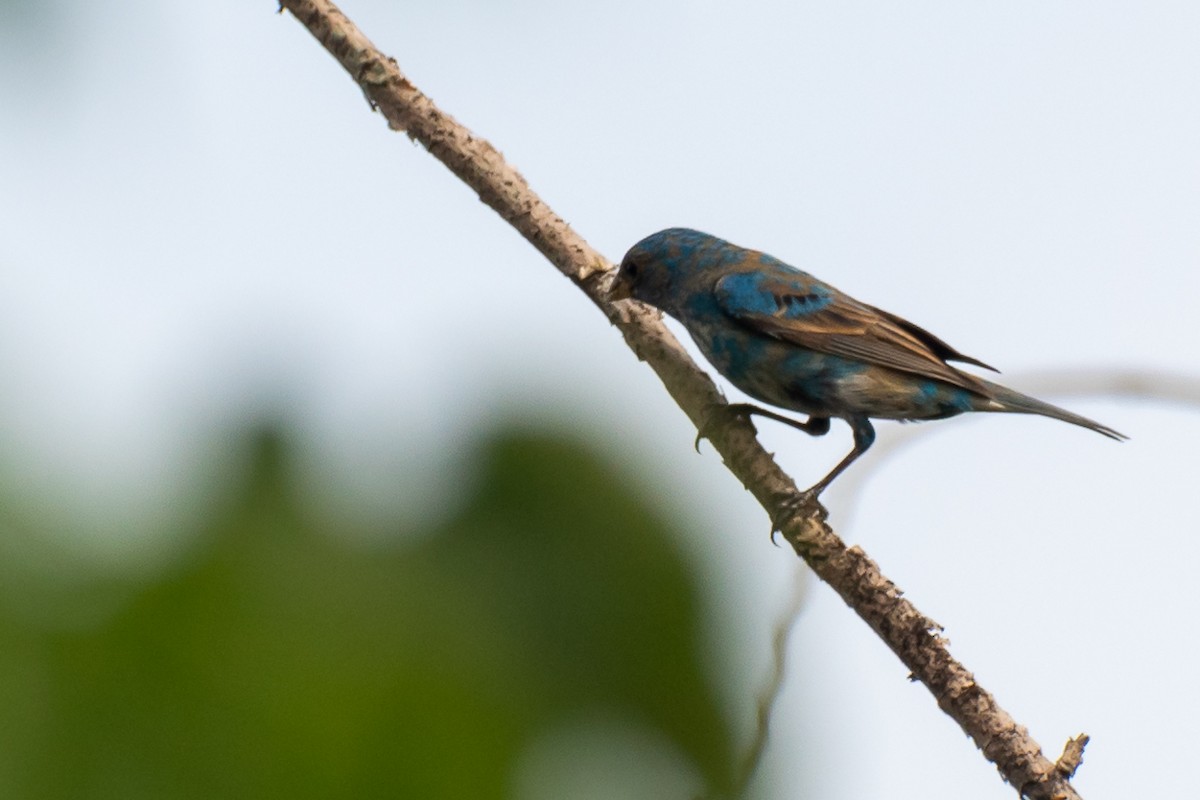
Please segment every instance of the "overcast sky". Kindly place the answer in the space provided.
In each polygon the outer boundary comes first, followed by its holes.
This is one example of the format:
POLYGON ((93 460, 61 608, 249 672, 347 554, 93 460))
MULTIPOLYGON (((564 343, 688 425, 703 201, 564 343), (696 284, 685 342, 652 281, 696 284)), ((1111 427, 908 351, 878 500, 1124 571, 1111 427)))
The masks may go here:
MULTIPOLYGON (((163 518, 203 436, 245 410, 285 404, 309 437, 315 480, 353 483, 365 502, 401 500, 412 515, 434 513, 416 499, 453 469, 479 427, 530 402, 553 404, 558 419, 669 473, 694 515, 698 550, 718 557, 735 600, 713 618, 737 622, 747 670, 765 670, 771 625, 796 580, 791 552, 768 545, 765 517, 709 450, 696 457, 687 421, 588 301, 437 162, 370 112, 358 89, 300 25, 268 3, 9 3, 0 15, 0 440, 6 466, 37 494, 76 511, 101 506, 134 523, 163 518), (439 472, 422 480, 406 464, 431 463, 439 472)), ((668 225, 692 226, 774 254, 869 302, 905 316, 1019 382, 1021 373, 1150 367, 1198 377, 1200 283, 1200 6, 1190 2, 725 3, 354 2, 343 8, 443 108, 496 145, 587 240, 615 261, 641 236, 668 225)), ((946 626, 956 654, 1055 758, 1067 737, 1085 730, 1094 737, 1076 784, 1087 799, 1191 793, 1191 746, 1200 690, 1195 680, 1197 519, 1193 510, 1200 413, 1165 402, 1048 396, 1133 437, 1125 445, 1051 420, 990 417, 926 425, 904 450, 865 462, 852 515, 845 490, 829 492, 835 529, 870 552, 922 610, 946 626)), ((802 775, 821 800, 1012 798, 989 765, 877 640, 824 586, 813 585, 794 640, 793 661, 758 797, 787 797, 802 775)), ((822 475, 850 445, 845 425, 818 441, 763 423, 763 440, 802 484, 822 475)), ((636 776, 644 742, 608 768, 636 776)), ((751 697, 728 698, 749 727, 751 697)), ((106 538, 85 546, 120 550, 130 543, 106 538)), ((880 424, 882 443, 900 426, 880 424)))

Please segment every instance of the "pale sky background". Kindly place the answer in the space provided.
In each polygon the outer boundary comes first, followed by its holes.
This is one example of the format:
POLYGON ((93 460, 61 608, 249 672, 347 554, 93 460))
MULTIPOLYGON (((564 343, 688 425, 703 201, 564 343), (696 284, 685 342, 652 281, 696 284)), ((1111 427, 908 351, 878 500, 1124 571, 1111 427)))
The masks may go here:
MULTIPOLYGON (((552 403, 560 420, 663 471, 684 493, 665 501, 693 515, 697 562, 732 598, 712 619, 737 626, 742 670, 765 673, 772 625, 797 579, 792 552, 769 545, 766 517, 708 448, 696 457, 689 423, 583 296, 427 153, 387 129, 342 70, 295 21, 266 2, 9 3, 0 4, 0 430, 5 469, 72 516, 103 508, 129 530, 151 530, 169 514, 181 477, 203 460, 195 445, 238 412, 287 398, 310 440, 311 480, 362 486, 355 511, 400 502, 414 517, 439 512, 417 498, 447 483, 480 428, 526 404, 552 403)), ((1200 46, 1200 6, 1193 2, 603 3, 352 0, 343 8, 440 106, 496 145, 565 219, 612 260, 643 235, 670 225, 693 226, 778 255, 866 301, 903 315, 1002 371, 1018 389, 1022 371, 1144 367, 1200 377, 1200 46)), ((1048 419, 985 417, 930 424, 901 452, 859 463, 865 480, 851 515, 845 488, 828 493, 835 530, 873 555, 921 609, 946 626, 954 653, 1055 758, 1066 738, 1084 730, 1094 737, 1075 785, 1087 799, 1193 795, 1192 743, 1199 704, 1194 563, 1200 563, 1195 497, 1200 411, 1162 402, 1047 396, 1132 436, 1125 445, 1048 419)), ((1008 800, 1014 795, 904 668, 826 586, 813 583, 793 640, 792 663, 756 797, 892 798, 1008 800)), ((630 782, 628 797, 659 797, 672 761, 649 731, 617 731, 559 776, 540 776, 538 746, 514 778, 515 796, 532 799, 552 785, 586 798, 586 776, 610 773, 630 782)), ((802 484, 817 478, 850 447, 844 424, 821 441, 763 423, 763 440, 802 484)), ((142 564, 166 547, 155 535, 106 532, 80 544, 120 566, 142 564)), ((729 696, 730 711, 749 733, 752 697, 729 696)), ((882 443, 900 426, 880 423, 882 443)))

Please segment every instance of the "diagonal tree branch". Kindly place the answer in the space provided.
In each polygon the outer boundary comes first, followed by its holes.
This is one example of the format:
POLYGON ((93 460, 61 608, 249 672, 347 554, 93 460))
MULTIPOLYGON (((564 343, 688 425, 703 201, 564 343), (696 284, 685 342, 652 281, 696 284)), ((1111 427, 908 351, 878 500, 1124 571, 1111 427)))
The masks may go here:
MULTIPOLYGON (((394 130, 404 131, 440 160, 580 288, 619 330, 632 350, 656 372, 671 396, 699 428, 715 405, 726 402, 708 375, 693 362, 662 323, 658 312, 637 303, 610 304, 606 295, 612 267, 541 200, 499 152, 442 111, 401 73, 395 60, 383 55, 334 4, 326 0, 282 0, 281 9, 287 8, 343 66, 394 130)), ((1046 758, 1038 745, 948 651, 938 625, 915 608, 859 547, 848 548, 825 523, 824 511, 805 515, 787 511, 789 501, 800 497, 795 483, 760 445, 750 422, 736 419, 712 432, 710 440, 726 465, 777 522, 799 556, 883 639, 910 671, 913 679, 924 683, 944 710, 959 724, 1013 787, 1032 800, 1076 800, 1079 796, 1069 782, 1070 767, 1080 760, 1074 752, 1058 766, 1046 758)))

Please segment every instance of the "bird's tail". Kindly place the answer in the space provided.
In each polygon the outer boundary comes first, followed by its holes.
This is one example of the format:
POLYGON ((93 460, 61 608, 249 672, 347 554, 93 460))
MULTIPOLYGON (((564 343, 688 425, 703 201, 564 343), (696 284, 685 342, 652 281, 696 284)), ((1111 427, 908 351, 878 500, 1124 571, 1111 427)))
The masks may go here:
POLYGON ((976 378, 988 388, 990 403, 982 403, 978 410, 1042 415, 1092 430, 1118 441, 1129 439, 1124 434, 1087 418, 997 384, 976 378))

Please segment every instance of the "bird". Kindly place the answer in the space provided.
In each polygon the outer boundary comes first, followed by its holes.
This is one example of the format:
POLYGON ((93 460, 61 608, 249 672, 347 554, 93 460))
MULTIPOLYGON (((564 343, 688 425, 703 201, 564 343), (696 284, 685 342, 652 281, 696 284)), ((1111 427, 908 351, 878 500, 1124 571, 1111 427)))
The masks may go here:
POLYGON ((946 419, 969 411, 1041 415, 1082 427, 1119 441, 1129 438, 1110 427, 961 370, 949 361, 995 371, 994 367, 960 352, 929 332, 896 315, 857 300, 813 276, 774 257, 690 228, 668 228, 643 238, 627 251, 609 290, 610 301, 633 299, 654 307, 679 321, 717 371, 744 393, 763 403, 808 416, 802 421, 750 403, 721 404, 699 429, 696 446, 723 416, 761 416, 793 426, 814 437, 827 434, 833 418, 847 422, 853 434, 853 449, 825 475, 800 495, 799 502, 811 502, 872 446, 876 435, 871 419, 914 421, 946 419))

